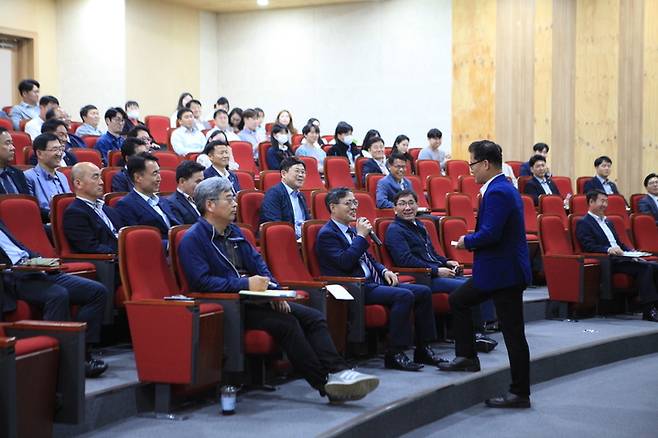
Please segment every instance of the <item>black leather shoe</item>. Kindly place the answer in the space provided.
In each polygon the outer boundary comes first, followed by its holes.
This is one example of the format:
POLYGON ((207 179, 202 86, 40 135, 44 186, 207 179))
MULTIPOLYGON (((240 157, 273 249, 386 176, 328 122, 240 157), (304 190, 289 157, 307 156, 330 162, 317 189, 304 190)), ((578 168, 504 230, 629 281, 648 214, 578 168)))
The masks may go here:
POLYGON ((494 350, 498 344, 498 342, 489 337, 488 337, 481 333, 476 333, 476 341, 475 345, 478 352, 488 353, 494 350))
POLYGON ((395 369, 405 371, 418 371, 424 366, 422 365, 411 361, 407 355, 403 352, 396 353, 388 352, 385 356, 385 368, 390 369, 395 369))
POLYGON ((413 362, 417 363, 422 364, 437 366, 441 363, 446 363, 449 361, 438 356, 429 345, 421 347, 416 347, 414 354, 413 362))
POLYGON ((85 374, 87 378, 94 378, 98 377, 102 374, 108 369, 108 365, 104 361, 97 359, 91 358, 85 362, 85 374))
POLYGON ((651 308, 643 313, 643 320, 646 320, 654 322, 658 322, 658 311, 656 307, 657 306, 652 306, 651 308))
POLYGON ((502 396, 489 399, 486 400, 485 403, 487 407, 496 408, 530 408, 531 406, 530 400, 528 396, 522 396, 510 393, 508 393, 502 396))
POLYGON ((475 372, 480 371, 480 363, 477 357, 472 358, 460 357, 455 357, 451 362, 439 364, 438 366, 441 371, 462 371, 475 372))

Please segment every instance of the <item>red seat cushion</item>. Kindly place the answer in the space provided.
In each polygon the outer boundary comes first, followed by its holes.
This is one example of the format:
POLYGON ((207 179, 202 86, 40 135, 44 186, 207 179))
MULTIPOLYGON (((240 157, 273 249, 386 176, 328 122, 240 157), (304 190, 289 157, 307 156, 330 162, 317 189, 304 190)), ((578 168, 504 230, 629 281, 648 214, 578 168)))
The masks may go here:
POLYGON ((614 273, 612 277, 612 286, 617 289, 631 289, 634 285, 633 281, 633 277, 627 274, 621 273, 614 273))
POLYGON ((41 315, 37 308, 33 306, 31 306, 26 302, 21 300, 17 300, 17 306, 15 310, 4 315, 4 322, 14 322, 22 320, 37 320, 41 319, 41 315))
POLYGON ((599 264, 599 260, 595 258, 585 258, 584 260, 584 264, 599 264))
POLYGON ((223 307, 219 304, 215 303, 203 303, 199 305, 200 313, 201 314, 206 314, 221 311, 223 311, 223 307))
POLYGON ((385 327, 388 323, 388 310, 385 306, 381 305, 373 304, 375 305, 365 305, 365 324, 366 328, 376 328, 385 327))
POLYGON ((448 293, 432 293, 432 303, 434 312, 438 314, 446 314, 450 312, 449 297, 448 293))
POLYGON ((261 355, 268 355, 274 353, 276 350, 276 345, 273 337, 265 331, 261 330, 246 330, 244 336, 244 345, 246 354, 261 355))
POLYGON ((535 234, 526 234, 526 240, 530 242, 534 241, 538 241, 539 239, 537 235, 535 234))
POLYGON ((15 349, 16 357, 19 357, 33 353, 43 350, 52 348, 56 348, 60 345, 57 339, 47 336, 36 336, 29 338, 18 340, 15 345, 15 349))
POLYGON ((414 277, 410 275, 399 275, 399 282, 402 283, 416 283, 416 281, 414 277))
POLYGON ((62 265, 62 271, 67 272, 72 272, 91 271, 95 272, 96 271, 94 263, 84 262, 64 262, 62 265))

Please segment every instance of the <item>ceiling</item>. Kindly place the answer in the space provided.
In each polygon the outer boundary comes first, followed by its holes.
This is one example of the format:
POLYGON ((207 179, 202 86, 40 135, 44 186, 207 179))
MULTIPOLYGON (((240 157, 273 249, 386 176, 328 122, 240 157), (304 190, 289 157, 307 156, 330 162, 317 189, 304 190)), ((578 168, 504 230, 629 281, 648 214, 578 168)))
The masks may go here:
POLYGON ((256 0, 164 0, 170 3, 192 7, 198 9, 223 13, 286 8, 327 5, 347 3, 372 2, 378 0, 269 0, 269 5, 266 7, 261 7, 257 5, 256 0))

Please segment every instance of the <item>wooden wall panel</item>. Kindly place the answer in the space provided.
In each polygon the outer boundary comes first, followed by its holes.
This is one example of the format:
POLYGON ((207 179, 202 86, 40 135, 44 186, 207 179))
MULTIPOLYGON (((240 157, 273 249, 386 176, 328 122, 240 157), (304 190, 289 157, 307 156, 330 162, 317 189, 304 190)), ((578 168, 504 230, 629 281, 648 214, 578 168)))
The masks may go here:
MULTIPOLYGON (((534 129, 533 143, 542 142, 551 145, 551 121, 553 46, 553 0, 535 0, 534 32, 534 115, 533 119, 534 129)), ((525 160, 531 153, 530 146, 525 146, 525 154, 518 158, 525 160)))
POLYGON ((534 0, 499 0, 497 4, 496 67, 495 101, 496 140, 503 147, 504 159, 524 159, 533 141, 534 88, 533 84, 534 68, 534 0))
MULTIPOLYGON (((658 1, 654 0, 645 0, 644 22, 643 79, 643 115, 642 138, 642 166, 641 179, 651 172, 658 172, 658 25, 658 1)), ((644 187, 640 188, 644 191, 644 187)))
POLYGON ((463 159, 468 158, 468 145, 475 140, 485 138, 494 138, 495 132, 494 120, 495 100, 494 88, 495 78, 496 28, 496 0, 453 0, 453 60, 452 119, 452 154, 454 158, 463 159))

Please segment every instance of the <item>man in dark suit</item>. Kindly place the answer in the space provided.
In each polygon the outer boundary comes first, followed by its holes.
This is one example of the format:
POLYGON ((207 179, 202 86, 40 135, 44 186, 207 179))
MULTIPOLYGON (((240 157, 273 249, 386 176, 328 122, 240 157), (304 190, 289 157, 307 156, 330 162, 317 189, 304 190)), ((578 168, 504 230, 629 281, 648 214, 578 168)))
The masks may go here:
POLYGON ((288 222, 294 225, 297 238, 301 238, 301 230, 303 222, 311 218, 306 203, 304 195, 299 191, 304 183, 306 175, 306 170, 305 163, 297 158, 292 157, 284 159, 281 163, 281 170, 282 182, 270 188, 266 193, 261 208, 260 219, 260 223, 278 221, 288 222))
POLYGON ((156 193, 159 191, 161 179, 157 157, 148 152, 128 158, 127 168, 129 176, 134 185, 134 189, 117 202, 116 209, 125 225, 146 225, 155 227, 160 230, 163 240, 163 244, 167 246, 168 232, 171 227, 182 223, 172 209, 167 199, 158 197, 156 193))
POLYGON ((23 172, 10 165, 15 156, 15 149, 12 138, 6 128, 0 126, 0 194, 30 194, 28 185, 23 172))
POLYGON ((453 313, 453 325, 456 358, 448 364, 441 364, 440 369, 446 371, 480 371, 480 364, 476 352, 471 308, 488 299, 493 298, 508 352, 512 378, 509 393, 486 401, 487 406, 505 408, 530 408, 529 351, 524 331, 523 304, 522 293, 531 281, 531 274, 524 222, 523 204, 519 193, 502 173, 502 148, 494 142, 483 140, 472 143, 469 147, 471 169, 478 183, 483 184, 481 189, 482 197, 475 232, 458 238, 457 248, 474 251, 473 277, 451 294, 449 299, 453 313))
POLYGON ((230 147, 226 141, 222 139, 209 142, 205 147, 203 153, 207 155, 210 160, 212 165, 205 169, 204 174, 204 178, 218 177, 228 179, 232 185, 234 194, 237 194, 241 189, 237 176, 232 172, 230 172, 228 168, 231 156, 230 147))
POLYGON ((410 181, 404 177, 406 172, 407 159, 403 154, 394 153, 389 156, 388 161, 390 172, 387 176, 379 180, 377 184, 376 195, 376 204, 377 208, 394 208, 393 200, 396 194, 402 190, 414 190, 410 181))
MULTIPOLYGON (((64 150, 64 154, 62 160, 67 166, 72 166, 77 163, 77 159, 70 149, 78 146, 72 146, 68 141, 68 137, 67 126, 65 122, 61 120, 50 118, 45 121, 41 128, 41 133, 47 133, 55 135, 59 140, 64 150)), ((37 158, 34 153, 29 159, 28 163, 32 165, 37 165, 37 158)), ((83 147, 86 147, 83 142, 83 147)))
POLYGON ((596 175, 584 184, 584 194, 594 190, 600 190, 607 194, 618 194, 619 192, 615 183, 609 180, 609 177, 611 172, 612 160, 606 156, 601 156, 595 159, 594 164, 596 171, 596 175))
MULTIPOLYGON (((533 145, 533 156, 540 155, 546 158, 548 155, 549 150, 549 146, 545 143, 540 142, 533 145)), ((529 161, 523 163, 520 167, 520 176, 532 176, 531 166, 529 161)), ((547 166, 545 173, 547 177, 550 177, 550 172, 547 166)))
POLYGON ((419 371, 423 364, 436 365, 444 360, 435 355, 429 344, 436 337, 436 333, 431 296, 432 292, 428 286, 416 284, 400 284, 397 275, 375 260, 368 252, 369 243, 366 238, 372 230, 372 226, 366 218, 357 218, 356 214, 358 205, 353 192, 346 188, 339 188, 329 191, 325 201, 327 208, 331 213, 331 218, 317 234, 316 250, 322 274, 330 276, 345 276, 366 278, 364 283, 366 304, 382 304, 390 307, 389 344, 385 357, 386 368, 408 371, 419 371), (412 341, 411 315, 413 311, 415 326, 416 347, 413 361, 404 353, 412 341), (356 228, 349 225, 356 220, 356 228))
POLYGON ((370 173, 377 173, 387 175, 390 173, 387 165, 387 160, 385 154, 384 140, 377 136, 369 138, 364 148, 370 151, 372 157, 365 162, 362 169, 362 185, 365 186, 366 176, 370 173))
POLYGON ((121 154, 124 165, 120 172, 118 172, 112 177, 111 186, 111 192, 128 192, 132 190, 134 186, 132 181, 128 175, 127 167, 124 164, 128 162, 128 158, 144 152, 149 152, 149 145, 144 139, 133 137, 128 137, 123 143, 121 147, 121 154))
POLYGON ((642 319, 658 322, 658 312, 656 308, 658 300, 658 263, 646 261, 640 258, 624 257, 624 251, 634 251, 634 249, 626 247, 620 239, 612 223, 605 218, 605 211, 608 205, 608 195, 601 190, 594 190, 587 193, 588 209, 588 214, 578 222, 576 229, 576 236, 584 252, 607 253, 610 257, 612 274, 619 272, 629 274, 635 278, 641 302, 645 307, 642 319))
POLYGON ((205 169, 202 164, 192 161, 186 160, 178 165, 176 171, 177 188, 175 192, 167 198, 175 214, 181 219, 184 224, 192 224, 196 222, 199 216, 199 213, 193 199, 193 194, 196 187, 204 178, 203 173, 205 169))
POLYGON ((108 290, 100 283, 85 278, 59 272, 47 273, 38 270, 30 271, 11 270, 12 266, 23 265, 28 259, 39 256, 14 238, 6 226, 0 220, 0 263, 8 266, 11 271, 3 272, 4 294, 0 299, 3 312, 13 311, 16 307, 16 300, 20 299, 41 308, 44 321, 71 321, 70 304, 80 305, 75 320, 87 323, 86 339, 87 349, 85 368, 86 377, 97 377, 107 369, 107 364, 92 357, 90 346, 100 341, 100 332, 108 290))
POLYGON ((72 170, 73 189, 77 198, 70 204, 64 213, 63 220, 64 231, 73 251, 80 253, 117 254, 117 240, 118 232, 122 225, 119 215, 110 207, 105 205, 103 201, 103 183, 100 170, 94 163, 82 162, 75 165, 72 170))
POLYGON ((529 162, 533 177, 527 181, 524 189, 524 193, 532 197, 536 207, 539 203, 539 196, 546 194, 560 195, 559 190, 555 184, 546 174, 547 169, 546 164, 546 160, 544 156, 537 154, 531 158, 529 162))
POLYGON ((647 195, 641 199, 640 199, 638 207, 640 213, 652 215, 656 221, 656 225, 658 226, 658 175, 655 173, 650 173, 644 180, 644 185, 647 191, 647 195))

